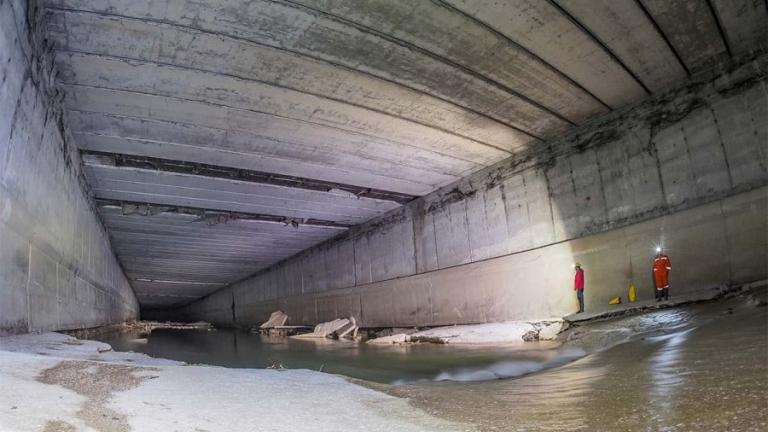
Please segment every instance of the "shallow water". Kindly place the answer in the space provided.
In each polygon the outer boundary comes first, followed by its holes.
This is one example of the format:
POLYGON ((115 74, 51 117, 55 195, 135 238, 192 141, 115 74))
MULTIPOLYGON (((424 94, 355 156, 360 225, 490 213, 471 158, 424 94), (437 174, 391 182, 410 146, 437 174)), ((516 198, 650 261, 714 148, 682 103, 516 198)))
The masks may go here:
POLYGON ((451 382, 389 387, 384 390, 393 395, 410 398, 412 403, 439 417, 469 423, 483 431, 572 430, 609 431, 768 431, 768 308, 751 306, 735 301, 720 302, 662 311, 589 325, 576 330, 585 340, 585 348, 596 348, 607 339, 626 341, 557 368, 515 379, 462 384, 451 382))
POLYGON ((132 351, 145 353, 153 357, 167 358, 187 362, 241 368, 264 368, 271 364, 280 365, 288 369, 304 369, 319 370, 374 382, 395 384, 439 380, 455 380, 464 381, 513 377, 560 364, 584 353, 575 349, 563 349, 554 343, 533 343, 502 346, 454 346, 434 344, 424 344, 408 346, 376 346, 345 341, 309 340, 286 338, 273 338, 238 330, 220 329, 214 331, 157 329, 148 334, 137 332, 110 333, 96 338, 111 345, 117 351, 132 351))
POLYGON ((406 347, 377 347, 351 343, 273 339, 238 331, 155 330, 144 343, 133 341, 142 334, 113 334, 101 339, 119 350, 141 351, 153 356, 232 367, 264 367, 273 361, 289 368, 319 369, 369 381, 366 385, 409 400, 414 405, 440 418, 467 424, 467 430, 493 431, 562 430, 618 431, 768 431, 768 309, 737 298, 592 323, 569 330, 565 344, 540 343, 511 346, 467 347, 429 344, 406 347))

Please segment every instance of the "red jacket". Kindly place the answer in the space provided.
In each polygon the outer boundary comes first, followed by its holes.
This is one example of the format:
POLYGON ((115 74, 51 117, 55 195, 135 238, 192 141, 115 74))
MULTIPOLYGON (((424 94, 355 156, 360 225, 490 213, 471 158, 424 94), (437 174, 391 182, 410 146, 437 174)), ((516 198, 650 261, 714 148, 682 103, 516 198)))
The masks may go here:
POLYGON ((584 270, 580 268, 577 268, 575 273, 574 286, 574 290, 575 290, 579 291, 584 289, 584 270))

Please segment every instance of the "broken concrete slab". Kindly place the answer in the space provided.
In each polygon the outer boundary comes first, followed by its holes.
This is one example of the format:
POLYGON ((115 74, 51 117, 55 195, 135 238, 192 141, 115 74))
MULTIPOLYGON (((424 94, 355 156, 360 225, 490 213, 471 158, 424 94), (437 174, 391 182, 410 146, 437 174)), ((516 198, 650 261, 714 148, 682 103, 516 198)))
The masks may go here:
POLYGON ((401 333, 388 336, 379 337, 368 341, 367 344, 380 345, 403 344, 410 342, 410 335, 401 333))
POLYGON ((261 324, 259 328, 266 329, 284 326, 288 323, 289 318, 288 315, 283 312, 278 310, 272 313, 267 321, 261 324))
POLYGON ((346 338, 348 337, 354 339, 357 335, 358 331, 358 327, 356 321, 354 317, 349 317, 349 325, 345 329, 337 331, 338 338, 346 338))
POLYGON ((385 344, 432 343, 457 344, 495 344, 522 343, 532 334, 538 337, 539 329, 539 323, 508 321, 510 322, 491 323, 468 325, 447 326, 412 332, 410 334, 400 333, 373 339, 367 342, 376 345, 385 344))
POLYGON ((353 316, 349 318, 340 318, 332 321, 321 323, 316 325, 313 332, 294 336, 292 337, 301 338, 328 338, 337 339, 345 337, 348 338, 352 338, 357 335, 358 327, 353 316))
POLYGON ((562 321, 557 321, 553 322, 543 323, 543 324, 538 333, 538 340, 555 340, 560 333, 566 330, 569 326, 568 322, 562 321))

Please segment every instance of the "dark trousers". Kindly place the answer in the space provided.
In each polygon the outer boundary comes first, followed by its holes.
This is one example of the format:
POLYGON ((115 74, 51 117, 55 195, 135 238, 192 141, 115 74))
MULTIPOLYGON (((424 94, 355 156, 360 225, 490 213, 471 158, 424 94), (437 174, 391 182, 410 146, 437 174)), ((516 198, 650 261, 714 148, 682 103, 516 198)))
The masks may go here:
POLYGON ((659 300, 666 299, 664 300, 669 300, 669 288, 658 289, 657 287, 656 292, 656 299, 659 300))
POLYGON ((583 290, 576 290, 578 302, 579 302, 579 312, 584 312, 584 299, 583 290))

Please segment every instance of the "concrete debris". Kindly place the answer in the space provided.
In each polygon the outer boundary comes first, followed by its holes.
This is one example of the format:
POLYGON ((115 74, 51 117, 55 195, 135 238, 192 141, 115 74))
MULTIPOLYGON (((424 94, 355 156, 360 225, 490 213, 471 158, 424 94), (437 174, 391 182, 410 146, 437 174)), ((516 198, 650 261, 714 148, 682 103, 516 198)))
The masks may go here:
POLYGON ((338 335, 345 332, 350 329, 353 325, 349 319, 344 318, 342 319, 337 319, 326 323, 322 323, 315 327, 315 333, 321 334, 323 337, 327 337, 331 338, 335 335, 338 335))
POLYGON ((251 332, 269 336, 274 337, 282 338, 297 335, 309 333, 313 332, 313 327, 307 326, 278 326, 270 328, 262 328, 252 327, 251 332))
POLYGON ((278 310, 272 313, 267 321, 261 324, 259 328, 264 329, 279 327, 287 325, 289 319, 288 315, 283 312, 278 310))
POLYGON ((435 328, 428 330, 417 332, 410 336, 436 337, 441 339, 446 343, 467 343, 471 344, 476 343, 519 343, 523 342, 522 336, 527 332, 535 329, 534 325, 528 322, 509 321, 509 322, 492 323, 471 325, 463 325, 435 328))
POLYGON ((287 370, 282 363, 272 359, 268 359, 268 364, 265 369, 285 370, 287 370))
POLYGON ((559 334, 568 329, 570 325, 567 321, 559 320, 554 321, 544 321, 531 323, 534 328, 523 334, 522 339, 527 342, 542 341, 551 341, 556 340, 559 334))
POLYGON ((340 318, 332 321, 321 323, 315 326, 314 331, 311 333, 293 336, 297 338, 324 338, 337 339, 344 338, 353 339, 357 337, 358 329, 354 316, 349 318, 340 318))
POLYGON ((554 321, 556 322, 544 323, 540 329, 538 335, 538 340, 555 340, 560 333, 566 330, 569 326, 567 322, 563 321, 554 321))
MULTIPOLYGON (((419 331, 410 330, 378 337, 367 342, 376 345, 430 343, 461 344, 480 344, 517 343, 540 340, 554 340, 560 332, 564 331, 568 325, 561 320, 549 320, 537 322, 520 322, 512 321, 508 322, 438 327, 419 331)), ((387 334, 387 331, 380 331, 376 335, 387 334)))
POLYGON ((337 332, 338 338, 352 338, 352 339, 356 338, 359 329, 357 325, 356 321, 354 317, 349 317, 349 325, 343 330, 337 332))
POLYGON ((410 335, 400 333, 395 335, 385 336, 369 340, 367 343, 377 345, 405 344, 410 342, 410 335))

